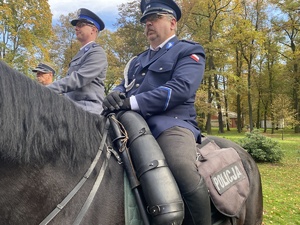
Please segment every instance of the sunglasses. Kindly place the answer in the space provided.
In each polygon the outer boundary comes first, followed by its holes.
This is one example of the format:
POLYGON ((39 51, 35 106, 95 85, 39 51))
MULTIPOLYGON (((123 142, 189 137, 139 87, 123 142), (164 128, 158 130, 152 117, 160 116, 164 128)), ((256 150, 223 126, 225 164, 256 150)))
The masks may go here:
POLYGON ((150 22, 155 22, 163 18, 163 17, 169 15, 167 14, 152 14, 148 16, 145 18, 145 19, 141 21, 141 23, 145 23, 149 21, 150 22))
POLYGON ((77 21, 76 27, 80 27, 79 28, 86 26, 95 27, 94 25, 90 23, 84 22, 79 21, 78 23, 77 21))

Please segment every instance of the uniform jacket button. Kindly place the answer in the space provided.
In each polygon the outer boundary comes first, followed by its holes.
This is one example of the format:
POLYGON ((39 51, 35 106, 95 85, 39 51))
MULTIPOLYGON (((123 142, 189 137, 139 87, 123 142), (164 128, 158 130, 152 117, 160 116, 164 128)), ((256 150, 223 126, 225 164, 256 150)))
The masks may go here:
POLYGON ((134 85, 137 87, 138 87, 141 85, 139 84, 134 85))
POLYGON ((145 76, 147 74, 144 72, 140 75, 145 76))

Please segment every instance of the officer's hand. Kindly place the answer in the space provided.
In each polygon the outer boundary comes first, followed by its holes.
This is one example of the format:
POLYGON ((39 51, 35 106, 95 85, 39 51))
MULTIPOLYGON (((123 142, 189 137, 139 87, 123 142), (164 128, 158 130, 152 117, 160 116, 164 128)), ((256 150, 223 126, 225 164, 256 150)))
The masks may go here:
POLYGON ((107 95, 103 102, 103 110, 102 114, 105 115, 109 114, 110 112, 114 112, 120 110, 130 110, 131 108, 129 99, 128 97, 127 99, 125 94, 118 91, 114 91, 116 92, 111 92, 111 93, 107 95))
POLYGON ((105 98, 103 102, 103 106, 104 110, 111 110, 109 111, 119 110, 122 105, 123 105, 123 101, 120 96, 121 93, 119 91, 115 91, 110 93, 109 93, 105 98))
MULTIPOLYGON (((130 99, 129 98, 124 98, 123 101, 123 103, 121 107, 119 108, 122 110, 131 110, 130 99)), ((122 95, 121 98, 122 100, 122 95)), ((125 95, 123 96, 125 97, 125 95)))

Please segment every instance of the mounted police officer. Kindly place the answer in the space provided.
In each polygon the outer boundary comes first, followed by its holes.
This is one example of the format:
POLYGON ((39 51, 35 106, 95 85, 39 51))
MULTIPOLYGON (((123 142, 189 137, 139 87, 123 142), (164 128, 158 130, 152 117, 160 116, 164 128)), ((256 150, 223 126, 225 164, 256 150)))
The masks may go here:
POLYGON ((179 40, 176 36, 177 22, 181 17, 181 11, 177 4, 172 0, 142 0, 141 5, 142 17, 140 21, 145 24, 145 34, 150 44, 150 48, 130 61, 127 66, 128 72, 121 84, 116 87, 104 100, 103 104, 105 113, 121 110, 133 110, 140 113, 144 118, 161 148, 164 154, 170 169, 174 176, 179 188, 193 219, 195 225, 211 225, 211 220, 210 201, 204 179, 199 175, 196 165, 196 143, 200 138, 200 132, 197 126, 196 120, 196 112, 194 104, 196 92, 202 80, 205 67, 205 54, 203 48, 197 43, 189 41, 179 40))
POLYGON ((39 83, 43 85, 48 85, 52 83, 54 78, 55 72, 55 71, 52 66, 48 63, 42 62, 44 63, 39 63, 37 67, 33 69, 32 68, 32 72, 36 73, 36 78, 39 83))
POLYGON ((79 52, 73 57, 69 65, 69 68, 66 77, 56 81, 47 86, 59 94, 63 94, 73 101, 80 107, 89 112, 99 114, 103 111, 102 104, 104 97, 104 81, 106 77, 107 66, 108 66, 106 55, 104 51, 95 41, 98 35, 99 31, 103 30, 105 26, 102 20, 95 14, 89 10, 84 8, 78 9, 77 18, 71 21, 71 23, 75 28, 77 39, 81 45, 79 52))

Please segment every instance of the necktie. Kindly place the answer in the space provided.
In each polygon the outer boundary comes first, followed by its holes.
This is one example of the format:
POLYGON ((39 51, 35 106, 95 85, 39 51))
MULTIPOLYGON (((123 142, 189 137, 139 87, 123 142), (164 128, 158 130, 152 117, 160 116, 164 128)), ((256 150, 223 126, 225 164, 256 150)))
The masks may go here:
POLYGON ((158 51, 150 50, 150 59, 154 58, 153 57, 157 52, 158 51))

